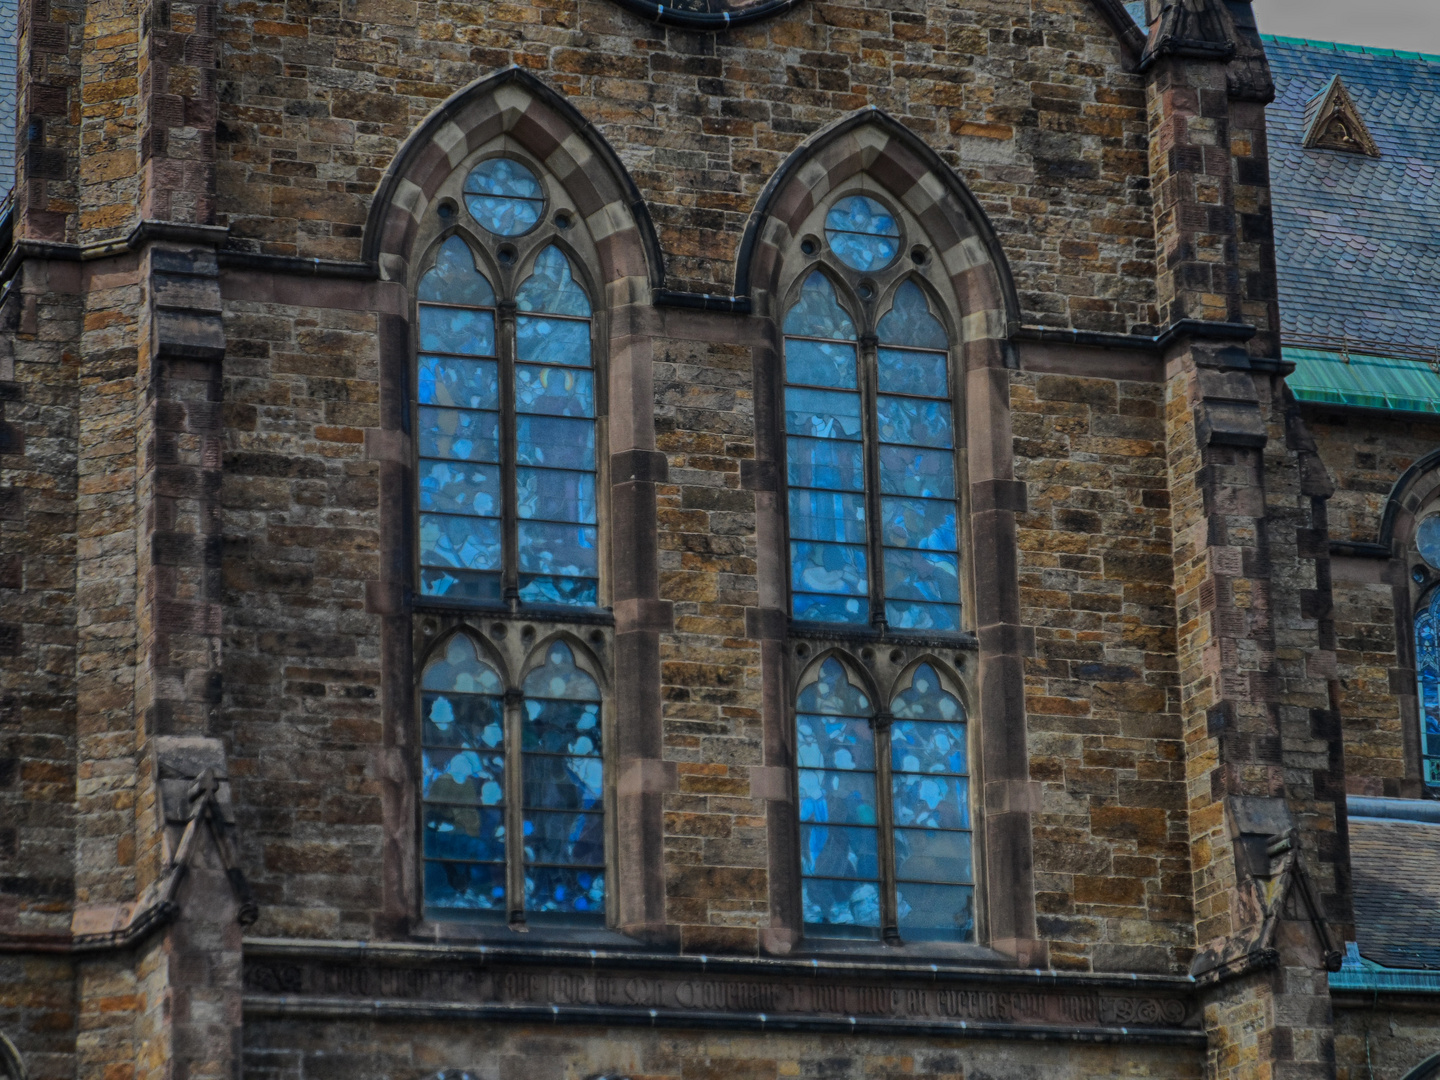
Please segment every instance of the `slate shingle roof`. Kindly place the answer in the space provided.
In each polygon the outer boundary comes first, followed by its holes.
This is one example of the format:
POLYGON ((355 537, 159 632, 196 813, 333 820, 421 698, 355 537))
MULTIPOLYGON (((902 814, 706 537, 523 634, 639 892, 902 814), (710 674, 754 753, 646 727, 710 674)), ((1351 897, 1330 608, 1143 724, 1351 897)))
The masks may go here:
POLYGON ((1364 958, 1388 967, 1440 969, 1440 825, 1351 817, 1349 827, 1358 950, 1364 958))
POLYGON ((1402 346, 1407 354, 1428 354, 1440 344, 1440 114, 1440 57, 1264 36, 1277 97, 1267 112, 1282 327, 1293 345, 1316 339, 1402 346), (1382 153, 1380 158, 1303 147, 1305 107, 1338 74, 1382 153))

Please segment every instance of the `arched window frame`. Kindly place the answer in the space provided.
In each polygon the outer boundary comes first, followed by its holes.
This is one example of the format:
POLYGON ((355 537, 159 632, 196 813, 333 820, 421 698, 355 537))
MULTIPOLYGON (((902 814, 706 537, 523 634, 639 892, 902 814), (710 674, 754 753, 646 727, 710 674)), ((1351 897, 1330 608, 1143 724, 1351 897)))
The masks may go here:
POLYGON ((614 696, 600 655, 612 644, 607 628, 541 628, 535 625, 499 622, 483 625, 463 617, 431 619, 421 628, 427 644, 417 652, 415 709, 424 726, 423 699, 431 691, 424 686, 426 670, 444 657, 450 644, 459 636, 473 644, 477 657, 494 671, 500 681, 504 735, 504 823, 507 839, 505 861, 506 904, 502 910, 442 909, 428 903, 425 889, 426 839, 425 791, 421 787, 417 800, 420 809, 417 841, 422 919, 418 929, 430 927, 449 936, 465 925, 483 937, 488 929, 540 929, 563 935, 604 938, 606 928, 615 925, 617 898, 615 863, 617 858, 614 759, 614 696), (524 795, 524 729, 526 722, 526 679, 546 665, 550 649, 557 643, 569 648, 577 668, 594 680, 599 692, 601 739, 599 754, 603 771, 602 801, 605 885, 603 914, 599 918, 548 915, 526 907, 526 859, 523 821, 529 808, 524 795))
MULTIPOLYGON (((517 362, 516 325, 526 313, 517 309, 516 294, 534 272, 537 258, 552 245, 566 257, 572 276, 589 300, 590 351, 594 382, 597 600, 592 606, 522 601, 516 519, 517 483, 513 455, 506 461, 501 480, 502 516, 501 587, 498 601, 422 595, 418 489, 411 508, 412 574, 417 602, 424 606, 485 608, 529 616, 584 620, 610 607, 608 403, 608 323, 597 242, 571 194, 536 158, 510 136, 500 136, 465 157, 433 195, 415 248, 424 255, 413 262, 409 292, 411 337, 408 397, 410 430, 419 433, 420 282, 433 267, 443 245, 454 236, 462 239, 495 292, 495 348, 500 374, 501 442, 513 444, 516 420, 514 373, 517 362), (488 232, 465 208, 464 181, 478 165, 493 158, 510 158, 524 165, 541 184, 546 202, 538 224, 520 236, 503 236, 488 232)), ((419 477, 419 438, 412 447, 412 475, 419 477)))
MULTIPOLYGON (((967 652, 954 653, 948 661, 941 651, 923 648, 898 648, 882 653, 868 647, 856 653, 841 645, 832 645, 813 650, 805 642, 790 650, 797 661, 788 699, 789 731, 797 734, 801 694, 819 679, 822 667, 830 660, 840 663, 852 685, 869 698, 869 719, 875 763, 876 835, 878 853, 880 924, 872 933, 806 924, 802 898, 805 876, 802 869, 797 870, 795 886, 790 892, 790 916, 786 921, 816 946, 828 942, 876 940, 891 946, 909 946, 923 952, 972 951, 984 940, 980 899, 984 861, 974 792, 980 782, 981 762, 973 716, 973 696, 964 673, 971 660, 967 652), (949 941, 929 936, 907 938, 898 917, 899 873, 895 845, 896 820, 891 731, 896 719, 892 710, 897 697, 912 686, 917 671, 925 664, 937 673, 942 689, 959 700, 965 722, 969 794, 968 805, 972 871, 970 880, 949 883, 970 888, 972 925, 968 939, 949 941)), ((794 780, 795 850, 802 858, 806 825, 799 774, 805 766, 797 763, 794 780)))
MULTIPOLYGON (((773 315, 777 329, 780 385, 776 386, 777 432, 785 432, 784 322, 810 275, 818 271, 830 281, 839 303, 855 324, 866 469, 867 564, 869 613, 868 626, 808 620, 794 616, 793 568, 787 559, 785 594, 792 635, 915 637, 947 644, 970 639, 969 526, 964 478, 967 474, 965 414, 961 375, 962 318, 937 246, 908 207, 863 172, 836 186, 817 202, 787 251, 773 315), (888 624, 883 574, 885 545, 881 533, 877 419, 879 324, 894 304, 896 293, 908 281, 918 286, 947 336, 948 403, 951 410, 959 573, 959 627, 956 631, 898 630, 888 624), (837 256, 825 238, 825 218, 834 204, 857 194, 873 199, 892 214, 900 227, 899 249, 893 262, 879 271, 858 271, 837 256)), ((791 535, 783 433, 780 451, 779 504, 786 537, 791 535)))

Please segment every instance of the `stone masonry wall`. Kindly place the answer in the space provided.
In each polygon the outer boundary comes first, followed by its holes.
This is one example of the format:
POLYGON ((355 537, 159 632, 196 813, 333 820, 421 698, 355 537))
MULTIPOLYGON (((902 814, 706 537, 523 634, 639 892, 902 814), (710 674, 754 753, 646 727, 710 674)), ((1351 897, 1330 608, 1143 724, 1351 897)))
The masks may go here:
POLYGON ((219 224, 230 226, 230 245, 258 252, 335 259, 359 258, 368 200, 401 143, 437 104, 474 79, 515 63, 564 93, 616 148, 647 201, 666 254, 671 287, 718 294, 731 290, 734 259, 750 210, 777 167, 806 135, 868 104, 900 118, 961 172, 999 232, 1014 270, 1026 322, 1123 332, 1154 325, 1152 228, 1146 197, 1144 94, 1140 77, 1123 73, 1116 35, 1084 0, 876 5, 853 1, 815 4, 719 36, 647 25, 607 0, 547 0, 487 5, 481 24, 472 8, 412 0, 347 0, 347 4, 225 4, 220 12, 219 224))
POLYGON ((1028 661, 1026 691, 1032 778, 1044 785, 1044 801, 1035 834, 1037 907, 1041 936, 1052 939, 1050 960, 1054 966, 1098 970, 1186 971, 1193 951, 1183 745, 1177 712, 1169 506, 1160 383, 1024 373, 1013 376, 1011 389, 1017 477, 1028 485, 1028 512, 1018 519, 1023 621, 1036 627, 1036 655, 1028 661))

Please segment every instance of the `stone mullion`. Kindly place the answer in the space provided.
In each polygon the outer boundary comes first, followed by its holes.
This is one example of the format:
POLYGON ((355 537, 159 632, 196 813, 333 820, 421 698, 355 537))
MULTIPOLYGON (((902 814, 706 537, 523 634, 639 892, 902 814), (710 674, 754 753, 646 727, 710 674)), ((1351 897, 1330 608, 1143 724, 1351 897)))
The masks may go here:
POLYGON ((878 404, 878 338, 871 333, 860 338, 860 381, 863 451, 864 455, 868 574, 867 586, 870 591, 870 624, 883 635, 887 629, 883 556, 883 534, 881 526, 878 404))
POLYGON ((516 306, 514 301, 501 301, 497 306, 497 346, 501 424, 500 432, 502 531, 502 598, 511 611, 518 610, 520 603, 518 580, 518 545, 517 430, 515 391, 516 327, 516 306))
POLYGON ((879 712, 872 718, 871 725, 874 733, 877 845, 881 876, 881 913, 882 935, 885 941, 896 942, 900 940, 898 925, 897 876, 895 861, 891 736, 892 715, 888 712, 879 712))

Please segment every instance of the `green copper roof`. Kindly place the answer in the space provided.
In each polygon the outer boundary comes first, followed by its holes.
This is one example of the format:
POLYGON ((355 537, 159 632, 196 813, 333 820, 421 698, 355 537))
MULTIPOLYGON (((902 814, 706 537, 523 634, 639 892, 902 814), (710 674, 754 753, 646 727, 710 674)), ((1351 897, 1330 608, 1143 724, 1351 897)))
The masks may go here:
POLYGON ((1295 372, 1286 379, 1289 386, 1299 400, 1364 408, 1408 412, 1440 414, 1440 374, 1426 361, 1286 347, 1282 356, 1295 364, 1295 372))

